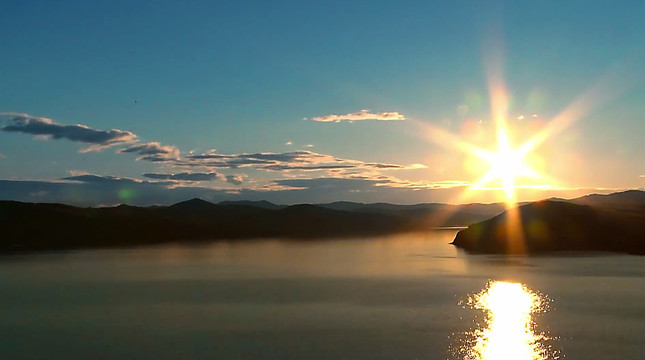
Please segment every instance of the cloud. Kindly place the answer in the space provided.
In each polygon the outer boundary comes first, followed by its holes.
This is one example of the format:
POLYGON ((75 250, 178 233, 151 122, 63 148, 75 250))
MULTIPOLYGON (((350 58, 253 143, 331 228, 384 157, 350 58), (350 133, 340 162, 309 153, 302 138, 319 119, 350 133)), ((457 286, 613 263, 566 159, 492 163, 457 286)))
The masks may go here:
POLYGON ((344 165, 341 164, 337 165, 329 165, 307 166, 281 165, 270 165, 259 168, 263 170, 276 171, 292 171, 296 170, 307 171, 332 170, 337 169, 351 169, 356 168, 356 165, 344 165))
POLYGON ((292 141, 288 141, 284 144, 288 146, 293 144, 293 142, 292 141))
POLYGON ((222 178, 221 174, 215 172, 203 173, 191 173, 185 172, 183 173, 170 174, 156 173, 149 173, 143 174, 144 177, 152 179, 161 180, 167 180, 186 181, 195 182, 208 181, 212 181, 217 180, 222 178))
POLYGON ((30 134, 42 139, 65 139, 78 142, 93 144, 80 150, 80 152, 97 151, 114 145, 132 142, 138 137, 130 131, 116 129, 106 130, 102 130, 94 129, 84 125, 79 124, 69 125, 61 125, 48 118, 33 116, 28 114, 14 113, 0 113, 4 117, 9 117, 10 124, 0 128, 1 131, 8 132, 14 132, 30 134))
POLYGON ((7 157, 7 156, 1 153, 0 154, 0 159, 6 159, 7 157))
POLYGON ((338 176, 364 171, 378 172, 382 171, 418 169, 427 167, 421 164, 404 165, 383 163, 367 162, 357 160, 338 158, 331 155, 305 150, 278 153, 267 152, 263 153, 221 154, 212 152, 201 154, 192 154, 174 159, 163 158, 153 161, 166 161, 166 164, 179 168, 199 168, 211 170, 218 169, 225 169, 250 168, 256 170, 276 172, 306 172, 321 171, 338 176))
POLYGON ((144 177, 157 180, 183 181, 188 182, 216 181, 215 180, 223 181, 237 185, 241 185, 243 183, 246 176, 245 174, 240 174, 226 175, 215 172, 184 172, 182 173, 169 174, 163 173, 149 173, 143 174, 144 177))
POLYGON ((73 170, 67 170, 67 173, 71 176, 89 175, 91 175, 92 174, 87 171, 83 170, 77 170, 71 169, 73 170))
POLYGON ((153 161, 154 162, 165 161, 169 158, 175 158, 179 156, 180 152, 177 148, 173 146, 163 145, 158 142, 147 142, 149 143, 136 144, 118 151, 120 153, 136 153, 139 155, 138 159, 141 160, 153 161))
POLYGON ((398 112, 390 112, 372 113, 368 110, 361 110, 361 111, 353 113, 342 115, 337 115, 333 114, 324 116, 314 117, 313 118, 314 121, 323 122, 332 122, 349 121, 368 120, 391 121, 405 120, 404 115, 398 112))
POLYGON ((77 175, 73 176, 65 177, 60 180, 64 180, 82 183, 105 184, 113 184, 117 183, 122 184, 139 184, 143 181, 136 179, 119 177, 115 176, 106 176, 91 174, 84 174, 82 175, 77 175))
POLYGON ((177 165, 194 166, 202 166, 220 168, 258 167, 264 165, 275 165, 288 163, 311 164, 337 161, 333 156, 303 150, 280 153, 272 153, 268 152, 264 153, 225 154, 209 153, 205 154, 189 155, 176 162, 177 165))
POLYGON ((307 171, 334 170, 361 169, 372 169, 389 170, 425 168, 425 166, 419 164, 415 164, 408 166, 394 164, 374 163, 369 163, 353 160, 334 159, 339 163, 335 164, 307 165, 300 165, 278 164, 259 167, 260 170, 279 171, 296 171, 294 170, 307 171))
POLYGON ((226 177, 226 181, 233 184, 237 185, 241 185, 243 182, 246 175, 241 174, 238 174, 234 175, 227 175, 226 177))

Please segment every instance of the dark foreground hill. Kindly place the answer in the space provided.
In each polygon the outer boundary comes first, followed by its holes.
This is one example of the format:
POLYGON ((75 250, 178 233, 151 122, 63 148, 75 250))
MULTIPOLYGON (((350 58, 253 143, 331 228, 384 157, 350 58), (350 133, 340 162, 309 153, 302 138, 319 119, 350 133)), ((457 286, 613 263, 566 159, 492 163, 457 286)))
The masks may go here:
POLYGON ((536 254, 563 251, 606 251, 645 255, 645 201, 637 201, 644 198, 639 190, 609 195, 596 195, 575 199, 569 202, 550 200, 541 201, 521 206, 516 210, 521 220, 520 233, 510 228, 508 211, 488 220, 471 225, 466 229, 459 232, 454 239, 453 244, 470 252, 506 254, 519 253, 536 254))
POLYGON ((459 206, 431 204, 383 208, 383 204, 356 204, 356 209, 341 210, 329 204, 325 206, 309 205, 281 206, 265 202, 230 202, 215 204, 199 199, 194 199, 170 206, 138 207, 123 205, 106 208, 82 208, 58 204, 39 204, 10 201, 0 201, 0 252, 143 245, 174 241, 193 241, 223 239, 265 238, 269 237, 314 238, 381 235, 409 231, 427 230, 440 226, 459 226, 483 220, 502 211, 499 205, 474 204, 459 206))

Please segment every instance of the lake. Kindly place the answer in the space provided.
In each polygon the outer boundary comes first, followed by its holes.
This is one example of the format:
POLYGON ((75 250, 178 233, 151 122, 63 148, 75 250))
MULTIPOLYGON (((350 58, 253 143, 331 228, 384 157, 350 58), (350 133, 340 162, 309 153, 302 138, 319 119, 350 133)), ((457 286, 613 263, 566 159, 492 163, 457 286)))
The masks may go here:
MULTIPOLYGON (((316 240, 253 240, 174 245, 142 248, 89 250, 6 256, 0 256, 0 359, 448 359, 477 358, 469 350, 487 325, 488 310, 469 305, 469 297, 484 291, 491 280, 519 284, 514 289, 524 288, 542 300, 541 312, 531 314, 532 328, 550 358, 558 356, 568 359, 642 359, 645 352, 645 257, 601 254, 591 256, 511 257, 469 255, 448 244, 456 233, 455 229, 431 232, 362 239, 316 240)), ((510 293, 503 293, 501 310, 515 308, 510 293)), ((511 349, 515 335, 500 342, 511 349)))

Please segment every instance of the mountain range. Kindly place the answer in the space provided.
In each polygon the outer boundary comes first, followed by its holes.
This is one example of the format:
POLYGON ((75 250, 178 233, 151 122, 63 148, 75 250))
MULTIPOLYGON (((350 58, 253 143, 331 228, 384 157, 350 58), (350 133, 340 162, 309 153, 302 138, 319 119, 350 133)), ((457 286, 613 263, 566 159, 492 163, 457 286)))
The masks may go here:
POLYGON ((341 202, 314 205, 306 204, 288 206, 275 204, 265 201, 245 201, 212 203, 199 199, 192 199, 169 206, 140 207, 123 205, 113 207, 85 208, 59 204, 0 201, 0 252, 143 245, 174 241, 198 241, 218 239, 239 239, 277 237, 308 239, 334 237, 356 237, 424 230, 446 226, 464 226, 503 212, 502 204, 479 204, 457 205, 430 204, 402 205, 341 202))
MULTIPOLYGON (((0 201, 0 253, 61 249, 136 246, 168 242, 226 240, 240 240, 254 238, 279 238, 309 239, 339 237, 366 237, 413 231, 427 231, 441 227, 469 227, 458 233, 453 244, 470 252, 489 253, 509 253, 507 245, 516 240, 508 238, 505 228, 507 215, 504 204, 473 204, 455 205, 432 203, 401 205, 382 203, 367 204, 351 202, 337 202, 321 204, 280 205, 265 201, 228 201, 215 204, 201 199, 192 199, 168 206, 140 207, 125 205, 111 207, 83 208, 60 204, 0 201)), ((518 210, 526 238, 525 251, 531 253, 570 250, 604 250, 644 254, 642 223, 645 224, 645 192, 634 190, 607 195, 590 195, 571 200, 551 199, 539 202, 520 204, 518 210)))

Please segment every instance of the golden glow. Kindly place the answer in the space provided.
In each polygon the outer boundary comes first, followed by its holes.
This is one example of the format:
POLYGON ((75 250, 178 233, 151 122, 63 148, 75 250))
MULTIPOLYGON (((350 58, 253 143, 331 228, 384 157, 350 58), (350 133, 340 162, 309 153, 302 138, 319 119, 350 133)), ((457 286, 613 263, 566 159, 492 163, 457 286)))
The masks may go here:
POLYGON ((487 314, 485 328, 476 330, 473 334, 476 338, 465 352, 465 360, 544 360, 549 358, 547 347, 541 342, 546 339, 543 335, 534 333, 533 326, 532 314, 543 310, 541 297, 519 283, 495 281, 489 283, 488 287, 481 292, 469 298, 468 305, 476 309, 486 310, 487 314))
POLYGON ((507 204, 514 204, 516 200, 515 198, 516 178, 521 177, 539 178, 540 174, 528 165, 525 158, 528 153, 533 148, 527 147, 521 147, 517 149, 512 149, 508 137, 507 131, 504 126, 498 133, 498 148, 496 152, 481 150, 481 149, 472 153, 489 164, 490 169, 478 180, 474 186, 475 189, 485 186, 495 180, 499 180, 504 191, 507 204))
MULTIPOLYGON (((447 148, 456 148, 465 154, 463 170, 476 175, 477 179, 456 196, 452 203, 466 203, 483 191, 500 191, 502 195, 498 200, 506 203, 506 224, 508 253, 521 254, 525 249, 522 221, 517 205, 517 190, 547 190, 561 188, 561 183, 545 173, 545 161, 535 151, 548 140, 608 101, 640 81, 630 72, 643 62, 632 56, 617 64, 594 85, 548 121, 533 113, 535 107, 543 96, 534 90, 529 97, 531 114, 509 116, 509 104, 512 98, 506 89, 503 77, 503 60, 504 48, 498 23, 494 22, 485 41, 483 58, 487 77, 490 111, 490 118, 465 118, 469 112, 469 105, 479 106, 481 102, 479 94, 467 94, 466 104, 458 105, 457 112, 463 119, 458 133, 453 133, 427 123, 411 120, 421 129, 417 133, 447 148), (495 144, 488 144, 485 148, 480 145, 491 138, 488 127, 489 122, 494 125, 495 144)), ((452 154, 446 154, 444 163, 437 167, 439 174, 449 172, 458 181, 464 174, 454 172, 452 154)), ((558 149, 549 149, 546 154, 556 154, 558 149)), ((440 220, 446 220, 450 215, 446 212, 440 220)))
MULTIPOLYGON (((532 138, 520 146, 512 147, 511 132, 504 117, 499 117, 496 123, 496 146, 494 150, 485 149, 467 141, 464 138, 428 124, 416 123, 423 128, 422 132, 431 140, 446 147, 455 147, 467 155, 464 163, 467 171, 483 174, 474 182, 470 185, 469 190, 473 191, 486 190, 503 190, 504 194, 503 199, 506 203, 508 208, 515 206, 516 202, 516 188, 550 188, 551 184, 518 184, 517 180, 521 178, 525 179, 554 181, 536 169, 539 164, 537 156, 531 156, 533 151, 541 142, 532 138)), ((465 202, 472 193, 466 192, 456 202, 465 202)), ((541 132, 538 136, 544 136, 541 132)))

